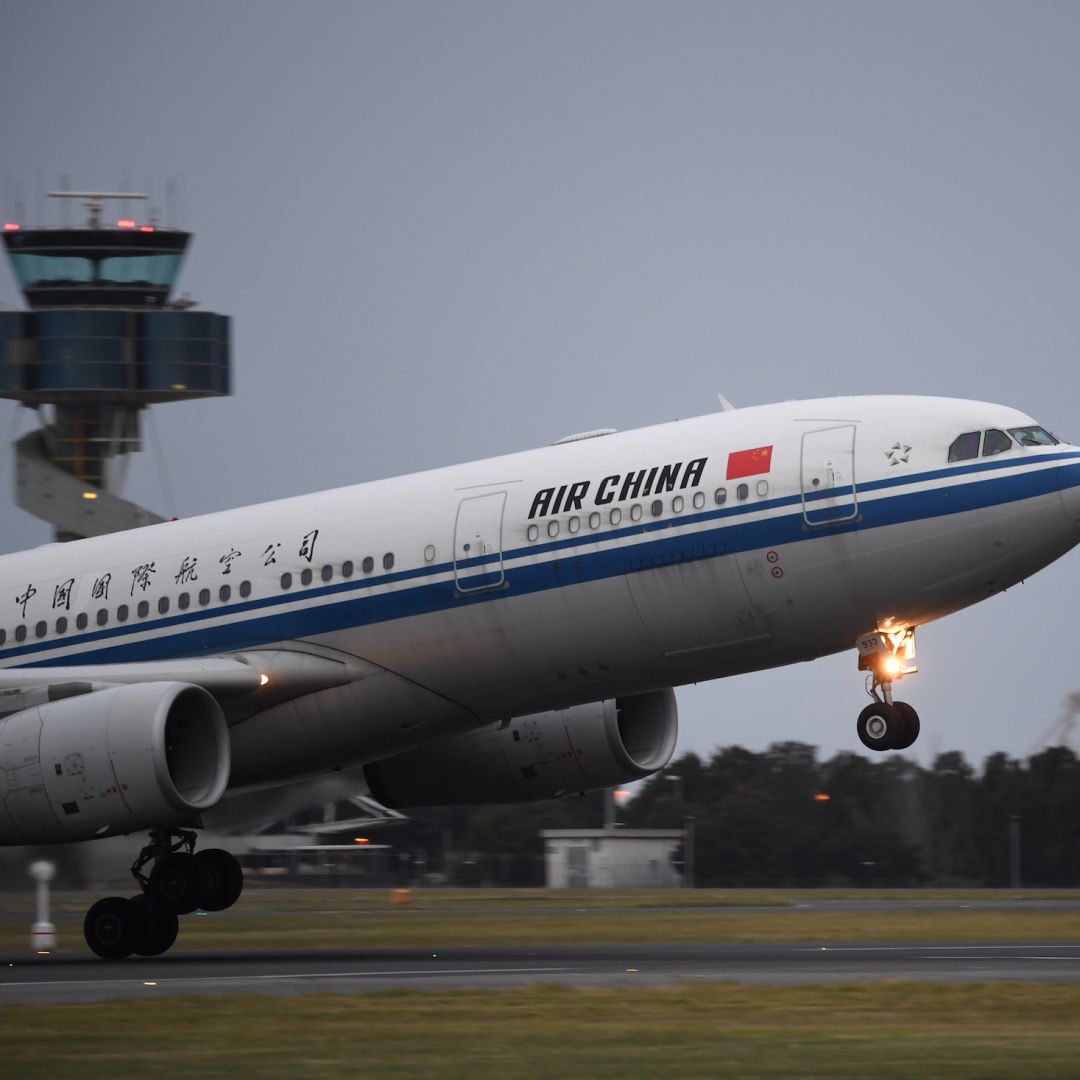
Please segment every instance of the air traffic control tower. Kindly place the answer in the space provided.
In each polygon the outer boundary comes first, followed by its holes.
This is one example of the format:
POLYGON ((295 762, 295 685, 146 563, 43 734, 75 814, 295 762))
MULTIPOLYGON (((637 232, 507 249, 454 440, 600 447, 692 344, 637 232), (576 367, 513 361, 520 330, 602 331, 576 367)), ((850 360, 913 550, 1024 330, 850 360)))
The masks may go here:
POLYGON ((191 309, 191 301, 169 299, 192 234, 126 213, 113 226, 102 223, 106 203, 146 199, 141 194, 56 191, 51 197, 81 200, 89 214, 85 227, 28 228, 9 220, 3 227, 3 242, 29 311, 0 311, 0 396, 36 409, 42 426, 16 442, 16 501, 21 508, 53 525, 60 541, 130 529, 163 520, 117 494, 128 455, 141 449, 140 414, 150 404, 230 394, 229 316, 191 309))

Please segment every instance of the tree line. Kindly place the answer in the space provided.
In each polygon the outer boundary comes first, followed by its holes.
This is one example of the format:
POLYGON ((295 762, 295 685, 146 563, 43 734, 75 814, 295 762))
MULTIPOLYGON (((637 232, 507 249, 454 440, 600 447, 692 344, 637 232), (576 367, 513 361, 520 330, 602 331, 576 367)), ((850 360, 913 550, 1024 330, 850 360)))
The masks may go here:
MULTIPOLYGON (((625 827, 680 828, 693 821, 695 884, 714 887, 856 885, 1010 885, 1010 823, 1016 820, 1020 846, 1020 872, 1023 885, 1072 886, 1080 885, 1080 759, 1068 748, 1054 746, 1024 761, 993 753, 977 771, 957 752, 940 753, 928 769, 900 755, 871 760, 850 752, 819 760, 816 748, 799 742, 780 742, 759 753, 736 746, 718 749, 707 759, 688 752, 644 783, 634 798, 618 810, 618 822, 625 827)), ((600 828, 604 820, 602 792, 555 801, 517 806, 436 808, 415 811, 406 825, 385 834, 385 841, 411 853, 413 874, 431 871, 456 884, 543 884, 543 828, 600 828)))

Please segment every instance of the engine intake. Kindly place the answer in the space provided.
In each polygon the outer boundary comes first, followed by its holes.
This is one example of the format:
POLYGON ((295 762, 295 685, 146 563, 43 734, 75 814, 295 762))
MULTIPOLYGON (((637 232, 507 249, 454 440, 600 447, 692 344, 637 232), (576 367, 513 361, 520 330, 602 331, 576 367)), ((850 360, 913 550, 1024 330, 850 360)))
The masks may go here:
POLYGON ((221 707, 208 691, 189 684, 174 682, 139 684, 103 689, 25 709, 0 721, 0 843, 45 843, 78 840, 188 822, 218 802, 227 787, 230 767, 229 735, 221 707))
POLYGON ((668 764, 677 740, 677 709, 673 690, 665 690, 516 718, 504 724, 453 737, 365 766, 364 775, 374 798, 391 809, 433 805, 464 805, 534 801, 613 786, 647 776, 668 764))

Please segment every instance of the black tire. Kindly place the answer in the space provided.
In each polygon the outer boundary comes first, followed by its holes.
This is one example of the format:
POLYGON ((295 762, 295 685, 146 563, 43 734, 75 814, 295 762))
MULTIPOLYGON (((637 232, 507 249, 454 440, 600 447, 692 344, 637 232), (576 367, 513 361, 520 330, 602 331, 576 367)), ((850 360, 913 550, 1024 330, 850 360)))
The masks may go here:
POLYGON ((909 703, 897 701, 893 705, 901 719, 902 729, 893 745, 893 749, 901 750, 909 748, 918 738, 921 726, 917 711, 909 703))
POLYGON ((84 919, 84 937, 89 948, 103 960, 121 960, 130 955, 134 948, 136 927, 139 921, 138 913, 127 898, 113 896, 101 899, 91 906, 84 919))
POLYGON ((135 916, 133 951, 136 955, 147 957, 158 956, 167 951, 176 940, 179 925, 177 915, 144 894, 131 899, 130 903, 135 916))
POLYGON ((883 751, 894 747, 895 740, 902 735, 904 728, 903 721, 894 706, 884 703, 875 702, 863 709, 858 718, 857 725, 857 732, 860 739, 867 748, 877 751, 883 751))
POLYGON ((176 914, 185 914, 195 910, 200 904, 209 884, 204 866, 193 855, 181 852, 172 852, 158 861, 149 877, 149 896, 164 908, 176 914))
POLYGON ((224 849, 207 849, 198 853, 195 857, 201 864, 210 882, 208 887, 202 898, 199 906, 205 911, 218 911, 227 909, 235 903, 241 894, 243 887, 243 873, 239 863, 233 855, 224 849))

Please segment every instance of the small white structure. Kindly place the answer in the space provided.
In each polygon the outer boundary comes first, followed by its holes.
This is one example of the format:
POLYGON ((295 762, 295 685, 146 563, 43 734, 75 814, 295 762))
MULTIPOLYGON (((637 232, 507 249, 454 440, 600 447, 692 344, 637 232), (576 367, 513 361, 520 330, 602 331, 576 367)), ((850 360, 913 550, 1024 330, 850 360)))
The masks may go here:
POLYGON ((547 888, 664 888, 682 886, 682 877, 673 864, 673 857, 685 837, 682 829, 636 829, 619 827, 603 829, 542 830, 541 835, 545 843, 547 888))
POLYGON ((31 928, 31 948, 39 953, 52 951, 57 945, 55 925, 50 921, 49 902, 49 884, 55 873, 55 866, 51 861, 39 860, 29 865, 29 872, 36 882, 36 919, 31 928))

